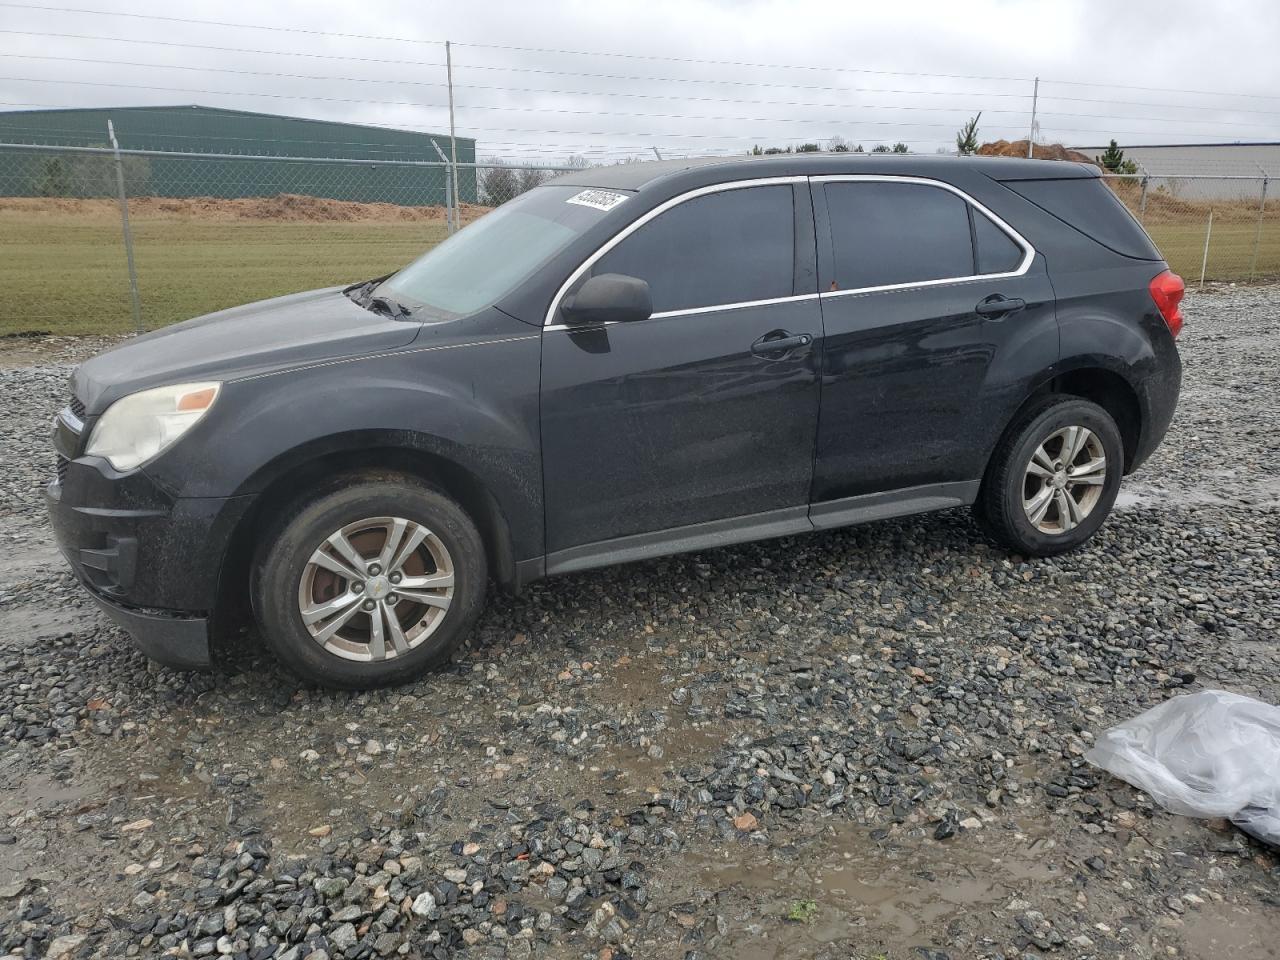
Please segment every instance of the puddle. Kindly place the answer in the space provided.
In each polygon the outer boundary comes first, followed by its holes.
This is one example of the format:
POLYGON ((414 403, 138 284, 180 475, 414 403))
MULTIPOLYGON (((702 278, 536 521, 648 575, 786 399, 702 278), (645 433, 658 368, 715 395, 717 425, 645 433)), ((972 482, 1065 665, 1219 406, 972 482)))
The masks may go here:
POLYGON ((1212 904, 1201 909, 1182 931, 1186 957, 1190 960, 1219 960, 1223 958, 1249 958, 1253 960, 1280 960, 1280 916, 1275 909, 1261 906, 1251 909, 1229 904, 1212 904))
POLYGON ((629 746, 610 751, 600 758, 609 765, 595 764, 589 769, 603 779, 606 793, 616 791, 621 795, 640 800, 642 795, 651 795, 662 790, 667 771, 676 771, 710 761, 722 748, 729 735, 723 725, 714 727, 675 726, 645 739, 647 745, 629 746))
POLYGON ((43 774, 25 774, 13 790, 0 790, 0 819, 12 817, 30 810, 41 811, 55 810, 66 804, 78 803, 95 792, 96 786, 87 782, 82 773, 73 777, 74 783, 65 783, 43 774))
POLYGON ((49 539, 47 533, 32 538, 20 551, 11 551, 6 555, 3 572, 4 582, 8 584, 28 580, 53 568, 61 571, 66 568, 66 563, 55 544, 49 539))
POLYGON ((63 607, 52 609, 34 604, 23 604, 10 608, 0 610, 0 646, 22 647, 32 645, 42 638, 54 637, 84 629, 87 620, 92 622, 95 614, 93 610, 63 607))
POLYGON ((768 858, 766 851, 734 845, 687 855, 685 866, 696 889, 708 891, 720 901, 737 901, 759 920, 741 934, 731 930, 727 938, 728 952, 742 960, 799 960, 828 945, 911 944, 930 942, 954 920, 999 907, 1029 887, 1063 879, 1042 842, 1024 834, 1001 837, 997 844, 981 834, 967 834, 944 846, 920 840, 875 843, 864 828, 842 823, 817 840, 803 844, 792 859, 768 858), (783 919, 794 904, 813 900, 814 914, 809 923, 789 922, 783 919))
POLYGON ((1248 478, 1237 478, 1232 471, 1218 471, 1213 482, 1216 494, 1202 488, 1170 490, 1149 482, 1126 482, 1118 494, 1115 504, 1116 509, 1163 509, 1192 506, 1244 505, 1258 507, 1280 506, 1280 480, 1255 480, 1248 478))

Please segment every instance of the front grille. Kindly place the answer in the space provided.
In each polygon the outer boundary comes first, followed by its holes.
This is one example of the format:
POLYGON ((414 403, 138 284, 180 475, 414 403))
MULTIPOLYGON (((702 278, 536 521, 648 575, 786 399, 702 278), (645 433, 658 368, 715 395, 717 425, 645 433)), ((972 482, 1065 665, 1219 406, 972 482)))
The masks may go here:
POLYGON ((65 481, 70 465, 70 461, 62 456, 57 456, 56 471, 57 480, 60 484, 65 481))
POLYGON ((70 400, 69 404, 69 408, 76 417, 83 420, 86 414, 86 408, 83 402, 77 397, 73 395, 70 400))

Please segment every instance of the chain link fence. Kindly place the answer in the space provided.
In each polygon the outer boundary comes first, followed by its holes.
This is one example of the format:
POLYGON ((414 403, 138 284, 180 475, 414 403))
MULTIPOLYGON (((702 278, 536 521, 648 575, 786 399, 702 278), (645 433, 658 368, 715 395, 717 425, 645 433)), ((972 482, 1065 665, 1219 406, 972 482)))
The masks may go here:
MULTIPOLYGON (((391 272, 495 206, 574 167, 484 163, 451 165, 445 161, 351 160, 0 144, 0 284, 11 294, 0 301, 0 334, 120 334, 155 328, 212 311, 291 292, 357 281, 391 272)), ((1280 278, 1280 205, 1269 177, 1156 176, 1108 175, 1107 182, 1147 229, 1171 265, 1193 285, 1205 280, 1245 281, 1280 278)))
POLYGON ((52 148, 0 145, 0 283, 12 294, 0 302, 0 335, 39 333, 62 335, 119 334, 151 329, 227 307, 297 291, 353 282, 391 272, 497 205, 569 168, 458 164, 456 186, 452 167, 444 161, 427 162, 314 159, 85 148, 52 148), (126 246, 126 222, 132 256, 126 246))
POLYGON ((1270 176, 1220 176, 1200 174, 1177 176, 1138 174, 1108 174, 1106 180, 1146 229, 1174 270, 1193 286, 1204 281, 1249 281, 1280 278, 1280 199, 1274 196, 1276 185, 1270 176))

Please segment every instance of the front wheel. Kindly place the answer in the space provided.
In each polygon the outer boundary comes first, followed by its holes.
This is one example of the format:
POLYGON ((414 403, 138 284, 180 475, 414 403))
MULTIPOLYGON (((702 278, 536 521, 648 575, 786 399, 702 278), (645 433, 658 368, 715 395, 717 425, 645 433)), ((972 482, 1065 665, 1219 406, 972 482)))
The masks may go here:
POLYGON ((1114 419, 1099 405, 1077 397, 1053 395, 1032 407, 1010 428, 994 453, 975 507, 976 518, 991 537, 1007 547, 1034 556, 1051 556, 1074 549, 1089 539, 1101 526, 1115 502, 1123 472, 1123 443, 1114 419))
POLYGON ((265 640, 281 660, 300 675, 324 686, 359 689, 403 682, 447 661, 479 616, 488 576, 482 541, 472 521, 456 503, 433 490, 401 477, 352 479, 349 485, 302 504, 278 527, 255 567, 254 605, 265 640))

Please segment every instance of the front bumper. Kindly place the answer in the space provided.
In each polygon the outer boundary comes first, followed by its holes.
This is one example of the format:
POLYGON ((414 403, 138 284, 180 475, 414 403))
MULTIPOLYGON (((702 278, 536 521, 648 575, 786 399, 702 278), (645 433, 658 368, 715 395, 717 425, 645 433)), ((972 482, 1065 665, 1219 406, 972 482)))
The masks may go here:
POLYGON ((187 617, 155 611, 136 610, 111 602, 95 591, 89 584, 84 583, 92 597, 106 614, 128 633, 135 645, 148 657, 169 667, 186 670, 208 669, 212 662, 209 635, 209 620, 203 617, 187 617))
POLYGON ((60 465, 60 478, 46 487, 46 501, 58 546, 75 573, 105 612, 129 633, 138 647, 152 659, 180 669, 201 669, 211 664, 210 617, 217 607, 222 566, 234 529, 253 500, 249 497, 184 499, 169 498, 139 472, 115 476, 88 457, 60 465))

